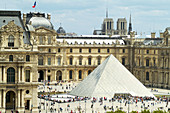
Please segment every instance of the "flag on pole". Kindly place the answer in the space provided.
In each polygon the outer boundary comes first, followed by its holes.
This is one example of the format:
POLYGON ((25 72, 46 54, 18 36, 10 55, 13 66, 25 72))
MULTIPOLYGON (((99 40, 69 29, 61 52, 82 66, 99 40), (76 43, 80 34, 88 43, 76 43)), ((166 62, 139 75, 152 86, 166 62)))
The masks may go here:
POLYGON ((34 8, 35 8, 36 4, 36 1, 35 1, 33 6, 31 7, 34 8))

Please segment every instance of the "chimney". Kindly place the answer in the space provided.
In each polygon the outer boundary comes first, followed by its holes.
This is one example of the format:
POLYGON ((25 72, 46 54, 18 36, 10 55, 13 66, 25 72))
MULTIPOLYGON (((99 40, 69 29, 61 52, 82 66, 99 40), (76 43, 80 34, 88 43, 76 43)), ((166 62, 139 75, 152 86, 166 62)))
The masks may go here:
POLYGON ((47 18, 50 22, 51 20, 51 14, 48 13, 47 16, 47 18))
POLYGON ((160 38, 163 38, 163 32, 160 32, 160 38))
POLYGON ((154 32, 151 33, 151 38, 155 38, 156 33, 154 32))
POLYGON ((25 27, 26 24, 26 14, 23 13, 23 23, 25 27))

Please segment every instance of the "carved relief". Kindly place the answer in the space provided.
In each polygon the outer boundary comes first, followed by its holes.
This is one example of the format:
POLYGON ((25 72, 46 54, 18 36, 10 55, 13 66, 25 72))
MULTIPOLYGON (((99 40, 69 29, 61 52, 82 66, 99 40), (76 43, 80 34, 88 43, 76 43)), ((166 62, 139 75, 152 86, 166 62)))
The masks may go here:
POLYGON ((20 27, 15 24, 14 21, 10 21, 9 23, 1 28, 0 31, 11 32, 24 32, 24 30, 20 27))
POLYGON ((18 61, 24 61, 24 55, 16 55, 18 61))
POLYGON ((5 61, 7 56, 8 55, 0 55, 0 61, 5 61))

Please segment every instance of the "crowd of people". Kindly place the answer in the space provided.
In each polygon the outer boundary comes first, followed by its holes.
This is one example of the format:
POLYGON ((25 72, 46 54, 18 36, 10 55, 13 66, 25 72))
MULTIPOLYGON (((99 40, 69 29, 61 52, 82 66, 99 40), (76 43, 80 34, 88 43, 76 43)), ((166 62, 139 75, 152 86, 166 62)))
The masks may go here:
POLYGON ((163 109, 167 111, 169 108, 170 107, 168 103, 169 103, 170 99, 165 97, 152 98, 148 97, 132 97, 129 95, 119 95, 112 97, 114 98, 101 97, 103 98, 98 98, 92 97, 94 98, 83 97, 79 97, 75 96, 71 97, 66 94, 63 95, 65 96, 61 96, 61 94, 57 94, 57 93, 64 92, 66 93, 70 91, 74 88, 76 87, 77 83, 72 82, 68 81, 59 81, 61 82, 53 83, 53 84, 46 82, 41 86, 38 87, 39 91, 40 93, 41 91, 41 95, 39 95, 40 103, 40 107, 39 105, 40 112, 42 112, 46 110, 46 108, 48 108, 47 110, 51 112, 59 112, 63 113, 67 112, 72 113, 77 113, 81 111, 81 113, 85 112, 86 110, 89 111, 94 111, 94 113, 103 113, 102 111, 106 112, 107 111, 114 111, 118 109, 125 111, 131 110, 130 111, 134 110, 139 111, 146 109, 152 110, 157 109, 163 109), (84 105, 87 104, 87 106, 84 105))

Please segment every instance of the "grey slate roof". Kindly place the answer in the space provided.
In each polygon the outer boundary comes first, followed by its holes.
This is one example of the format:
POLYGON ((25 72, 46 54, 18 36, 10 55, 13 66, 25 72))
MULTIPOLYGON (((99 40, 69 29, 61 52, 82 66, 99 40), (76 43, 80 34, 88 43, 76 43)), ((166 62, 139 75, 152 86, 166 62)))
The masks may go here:
POLYGON ((30 42, 29 43, 29 38, 24 26, 21 18, 21 12, 19 11, 0 11, 0 28, 5 25, 7 25, 10 21, 14 21, 15 24, 20 27, 25 31, 23 35, 25 38, 23 39, 25 44, 29 44, 30 42))
POLYGON ((162 39, 160 38, 156 38, 152 39, 145 39, 143 42, 144 45, 158 45, 162 43, 162 39))

